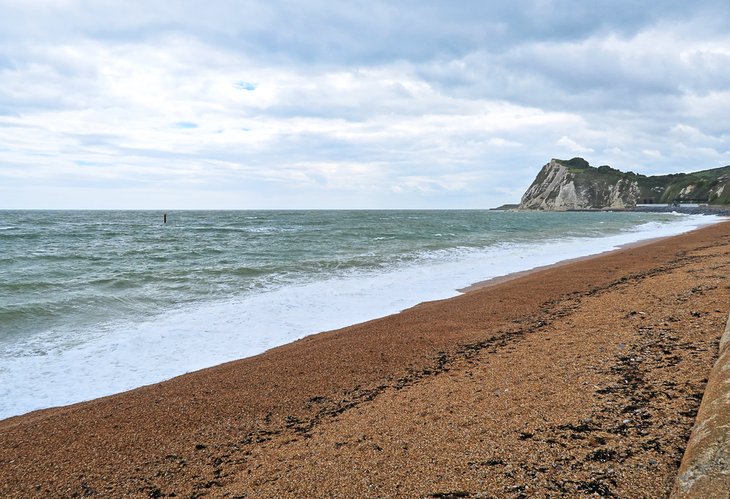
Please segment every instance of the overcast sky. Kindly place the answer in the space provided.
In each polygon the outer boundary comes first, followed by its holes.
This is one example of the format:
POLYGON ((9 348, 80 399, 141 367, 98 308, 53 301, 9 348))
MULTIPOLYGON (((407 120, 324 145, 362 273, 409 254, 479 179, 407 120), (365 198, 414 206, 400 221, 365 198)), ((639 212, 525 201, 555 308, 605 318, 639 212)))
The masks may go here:
POLYGON ((582 1, 273 1, 149 1, 0 0, 0 208, 241 208, 486 208, 517 200, 549 158, 585 157, 593 166, 604 164, 649 175, 730 165, 730 1, 582 1))

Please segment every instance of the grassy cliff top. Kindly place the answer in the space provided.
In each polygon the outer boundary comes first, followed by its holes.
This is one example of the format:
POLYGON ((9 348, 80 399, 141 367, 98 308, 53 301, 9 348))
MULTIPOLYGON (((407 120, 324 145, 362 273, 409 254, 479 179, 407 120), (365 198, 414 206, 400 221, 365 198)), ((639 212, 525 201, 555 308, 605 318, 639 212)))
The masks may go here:
POLYGON ((640 190, 642 199, 657 203, 670 203, 676 200, 692 200, 700 202, 708 202, 712 204, 730 204, 730 173, 730 165, 722 167, 687 173, 648 176, 631 172, 624 172, 606 165, 593 167, 584 158, 576 157, 569 160, 554 159, 554 161, 568 168, 569 172, 575 175, 575 180, 580 184, 593 183, 614 183, 623 179, 636 182, 640 190))

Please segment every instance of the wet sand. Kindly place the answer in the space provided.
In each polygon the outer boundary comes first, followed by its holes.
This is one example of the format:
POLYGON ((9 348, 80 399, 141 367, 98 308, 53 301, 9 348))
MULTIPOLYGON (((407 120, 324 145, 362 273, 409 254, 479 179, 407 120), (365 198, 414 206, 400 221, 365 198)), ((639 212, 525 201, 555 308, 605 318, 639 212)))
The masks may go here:
POLYGON ((425 303, 392 316, 309 337, 249 359, 229 363, 114 396, 0 421, 0 497, 138 496, 143 497, 573 497, 577 496, 664 497, 671 490, 727 317, 730 292, 730 221, 687 234, 539 271, 477 289, 448 300, 425 303))

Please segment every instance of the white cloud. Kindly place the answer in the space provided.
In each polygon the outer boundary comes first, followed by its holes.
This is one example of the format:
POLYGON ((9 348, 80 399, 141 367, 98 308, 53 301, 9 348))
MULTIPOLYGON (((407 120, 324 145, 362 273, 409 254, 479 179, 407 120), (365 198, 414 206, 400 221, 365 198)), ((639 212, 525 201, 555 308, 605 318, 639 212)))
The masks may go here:
POLYGON ((556 141, 556 145, 560 146, 564 149, 572 153, 587 153, 594 152, 593 148, 586 147, 579 144, 575 141, 567 136, 563 136, 556 141))
POLYGON ((304 4, 248 2, 244 14, 237 2, 216 1, 202 9, 194 2, 182 2, 174 9, 164 2, 109 4, 70 2, 0 3, 0 184, 11 185, 17 195, 0 197, 0 207, 31 207, 47 202, 46 192, 85 189, 90 205, 104 200, 136 207, 135 193, 157 192, 159 198, 184 205, 188 197, 174 194, 194 188, 202 194, 195 201, 211 207, 300 207, 486 207, 514 200, 507 198, 527 187, 537 169, 550 157, 580 154, 592 162, 645 172, 718 166, 727 156, 730 68, 730 39, 716 19, 715 4, 674 5, 663 10, 633 7, 631 20, 618 15, 614 2, 598 2, 589 9, 569 1, 484 6, 479 2, 459 7, 426 2, 410 5, 372 2, 360 5, 334 6, 317 1, 304 4), (297 16, 296 28, 289 27, 291 16, 297 16), (408 8, 410 23, 401 22, 408 8))
POLYGON ((498 137, 493 137, 488 140, 488 145, 492 146, 501 147, 523 147, 523 144, 519 142, 498 137))

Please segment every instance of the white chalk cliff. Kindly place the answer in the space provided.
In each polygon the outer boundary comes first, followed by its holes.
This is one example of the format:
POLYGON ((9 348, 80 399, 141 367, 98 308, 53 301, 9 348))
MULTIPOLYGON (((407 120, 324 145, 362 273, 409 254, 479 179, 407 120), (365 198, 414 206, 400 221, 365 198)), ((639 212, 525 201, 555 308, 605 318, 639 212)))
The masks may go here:
POLYGON ((554 211, 600 209, 623 209, 635 206, 639 197, 638 182, 621 173, 608 167, 594 168, 579 157, 569 161, 552 160, 542 168, 535 180, 522 197, 519 209, 529 209, 554 211))

